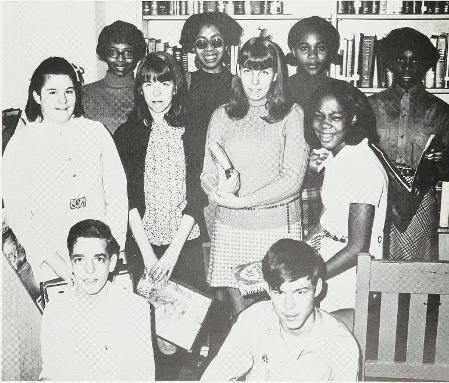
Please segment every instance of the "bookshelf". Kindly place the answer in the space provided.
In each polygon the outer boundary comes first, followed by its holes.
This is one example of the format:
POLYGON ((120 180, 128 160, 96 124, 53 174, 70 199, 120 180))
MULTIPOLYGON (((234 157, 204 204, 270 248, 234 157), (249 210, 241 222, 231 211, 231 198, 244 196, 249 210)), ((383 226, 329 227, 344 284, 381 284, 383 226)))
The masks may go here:
MULTIPOLYGON (((401 13, 401 8, 395 10, 399 13, 374 14, 354 13, 350 14, 346 13, 341 13, 340 2, 337 1, 333 14, 332 22, 339 31, 341 38, 341 49, 344 56, 348 52, 344 44, 346 38, 351 44, 351 40, 354 36, 354 45, 357 46, 357 34, 362 33, 366 36, 376 36, 377 40, 381 39, 392 29, 404 27, 411 27, 430 37, 434 35, 449 34, 449 14, 437 14, 421 13, 417 14, 407 13, 401 13)), ((443 87, 435 87, 435 82, 430 75, 427 85, 433 82, 432 87, 426 86, 427 91, 449 103, 449 80, 447 51, 446 50, 444 69, 443 87)), ((347 78, 341 69, 334 66, 331 70, 331 76, 353 82, 360 79, 360 76, 350 74, 347 78)), ((375 78, 373 80, 378 83, 367 87, 360 87, 361 90, 368 95, 382 91, 387 87, 378 87, 381 80, 375 78)), ((377 68, 378 63, 376 59, 372 69, 374 78, 378 73, 377 68)), ((354 51, 353 62, 356 59, 354 51)), ((421 12, 426 12, 424 7, 421 12)), ((346 60, 341 64, 347 64, 346 60)), ((406 2, 395 2, 404 4, 406 2)), ((349 71, 348 66, 345 71, 349 71)), ((360 59, 358 67, 360 68, 360 59)))
MULTIPOLYGON (((327 19, 339 30, 342 40, 358 33, 366 35, 374 35, 379 39, 385 36, 390 30, 406 26, 414 28, 430 37, 444 33, 449 33, 449 14, 405 14, 401 13, 387 14, 367 14, 357 13, 349 14, 341 13, 340 2, 335 0, 329 1, 283 1, 283 14, 253 14, 249 12, 251 2, 247 0, 245 6, 246 14, 241 15, 231 14, 232 17, 238 21, 244 30, 241 41, 244 42, 250 38, 259 35, 261 28, 267 29, 269 34, 273 36, 273 40, 280 45, 284 52, 288 53, 287 38, 289 29, 300 19, 314 15, 327 19)), ((179 39, 183 23, 190 15, 171 15, 143 14, 144 2, 138 2, 139 20, 146 38, 153 37, 167 43, 171 46, 179 45, 179 39)), ((446 69, 444 88, 428 88, 427 90, 449 103, 449 93, 448 74, 446 69)), ((330 73, 332 77, 341 78, 354 83, 360 78, 357 74, 347 77, 336 72, 340 69, 332 64, 330 73)), ((368 95, 382 91, 386 87, 373 86, 359 88, 368 95)), ((216 2, 218 8, 225 3, 236 3, 235 1, 229 2, 216 2)), ((294 73, 295 67, 289 67, 290 74, 294 73)), ((199 8, 206 2, 197 2, 199 8)), ((386 0, 387 3, 393 0, 386 0)))

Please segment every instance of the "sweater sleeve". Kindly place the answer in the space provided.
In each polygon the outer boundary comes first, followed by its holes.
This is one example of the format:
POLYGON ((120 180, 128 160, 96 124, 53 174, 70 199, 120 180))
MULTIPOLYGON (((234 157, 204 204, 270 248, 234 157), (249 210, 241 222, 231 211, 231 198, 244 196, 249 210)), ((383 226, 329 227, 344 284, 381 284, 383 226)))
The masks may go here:
POLYGON ((245 196, 248 201, 248 207, 273 204, 290 198, 299 193, 305 174, 307 167, 309 152, 309 148, 304 137, 304 115, 302 109, 298 106, 294 104, 290 112, 285 119, 285 124, 283 128, 284 142, 284 150, 281 170, 278 177, 269 184, 245 196))
POLYGON ((116 238, 121 250, 124 250, 128 221, 127 222, 128 212, 127 183, 125 173, 120 158, 113 140, 109 132, 103 127, 101 130, 103 173, 103 184, 105 199, 106 216, 111 227, 111 230, 116 238))
POLYGON ((210 148, 211 144, 216 142, 223 145, 223 134, 225 125, 224 121, 228 120, 224 107, 219 107, 213 114, 210 121, 207 134, 203 167, 203 170, 201 174, 201 185, 206 194, 209 195, 213 189, 217 188, 218 182, 218 173, 216 165, 213 160, 211 155, 210 148))

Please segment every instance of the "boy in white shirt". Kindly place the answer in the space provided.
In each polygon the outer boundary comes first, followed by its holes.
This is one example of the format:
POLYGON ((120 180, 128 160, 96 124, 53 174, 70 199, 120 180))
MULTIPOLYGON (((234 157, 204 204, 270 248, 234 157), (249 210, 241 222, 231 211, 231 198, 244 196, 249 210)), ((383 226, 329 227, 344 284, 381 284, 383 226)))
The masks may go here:
POLYGON ((271 246, 262 262, 263 277, 268 286, 268 291, 271 301, 265 301, 254 304, 240 314, 217 356, 210 364, 201 378, 202 381, 221 380, 234 380, 244 376, 245 380, 256 381, 357 381, 359 360, 359 349, 356 341, 345 325, 325 311, 315 307, 315 298, 320 294, 325 276, 325 268, 323 260, 306 243, 290 239, 281 239, 271 246))
POLYGON ((144 298, 118 288, 108 281, 109 272, 114 271, 119 251, 119 247, 108 226, 101 221, 90 219, 76 223, 70 230, 67 242, 75 284, 62 294, 55 297, 49 302, 44 311, 41 332, 41 349, 43 364, 40 380, 155 380, 155 372, 151 333, 150 306, 144 298))

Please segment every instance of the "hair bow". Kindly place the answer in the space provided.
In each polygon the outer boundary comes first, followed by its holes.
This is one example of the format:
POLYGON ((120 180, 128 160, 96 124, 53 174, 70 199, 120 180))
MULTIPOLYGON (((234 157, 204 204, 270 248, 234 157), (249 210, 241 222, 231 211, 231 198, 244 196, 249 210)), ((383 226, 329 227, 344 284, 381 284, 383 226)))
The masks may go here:
POLYGON ((85 83, 82 75, 84 74, 84 69, 80 66, 77 65, 73 63, 71 63, 71 65, 73 68, 75 72, 77 79, 77 81, 81 84, 85 83))

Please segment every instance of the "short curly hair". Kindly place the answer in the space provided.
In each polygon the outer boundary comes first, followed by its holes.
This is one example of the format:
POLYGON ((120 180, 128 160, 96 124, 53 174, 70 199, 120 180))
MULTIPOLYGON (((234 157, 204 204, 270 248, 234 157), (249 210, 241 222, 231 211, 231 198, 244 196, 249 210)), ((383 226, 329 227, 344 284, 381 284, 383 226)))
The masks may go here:
POLYGON ((192 15, 186 20, 183 26, 179 42, 186 50, 191 50, 197 35, 202 27, 208 25, 212 25, 216 27, 223 36, 226 45, 239 45, 240 40, 243 30, 239 23, 227 14, 220 12, 205 12, 192 15))
POLYGON ((439 59, 439 55, 438 51, 427 36, 412 28, 405 27, 391 30, 387 36, 379 41, 379 52, 386 61, 388 65, 403 54, 404 51, 408 50, 412 50, 417 57, 421 62, 423 66, 423 70, 427 70, 434 66, 439 59))
POLYGON ((303 34, 311 31, 315 31, 321 33, 324 37, 327 43, 330 54, 331 61, 337 56, 340 42, 340 36, 338 31, 331 23, 324 19, 320 17, 316 16, 311 17, 302 19, 293 25, 289 32, 288 37, 288 46, 291 51, 299 42, 299 37, 303 34))
POLYGON ((146 53, 146 43, 142 31, 132 24, 119 20, 103 28, 99 35, 96 50, 97 54, 101 60, 105 61, 107 45, 111 42, 119 44, 123 43, 131 45, 134 49, 136 62, 142 59, 146 53))
POLYGON ((80 221, 73 225, 69 231, 67 239, 67 247, 69 252, 70 258, 73 253, 73 249, 76 242, 79 238, 96 238, 105 240, 107 245, 106 247, 109 257, 114 254, 118 255, 120 251, 120 248, 110 229, 108 225, 101 221, 93 219, 85 219, 87 220, 80 221))
POLYGON ((378 137, 376 127, 376 118, 367 98, 359 89, 344 81, 331 81, 317 89, 311 96, 309 104, 305 112, 306 129, 304 134, 306 140, 312 147, 317 148, 321 146, 314 130, 312 127, 316 109, 321 100, 327 96, 333 96, 341 105, 346 116, 351 118, 356 115, 356 121, 351 126, 350 131, 346 134, 345 139, 346 144, 351 145, 357 145, 365 138, 374 143, 378 141, 378 137))

